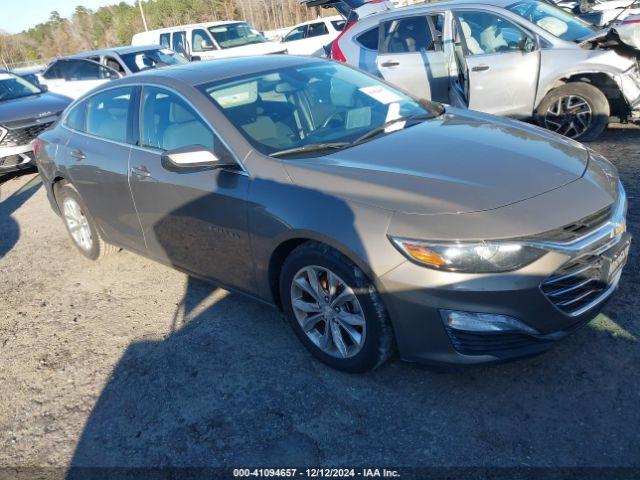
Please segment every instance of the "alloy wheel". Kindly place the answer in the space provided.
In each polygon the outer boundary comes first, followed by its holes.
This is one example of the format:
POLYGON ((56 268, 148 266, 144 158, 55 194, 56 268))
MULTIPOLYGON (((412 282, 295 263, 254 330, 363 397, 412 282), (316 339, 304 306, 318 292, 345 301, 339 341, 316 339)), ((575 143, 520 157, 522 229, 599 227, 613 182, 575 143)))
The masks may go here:
POLYGON ((63 200, 63 213, 66 224, 73 239, 80 248, 85 251, 90 251, 93 245, 93 239, 89 222, 77 201, 72 198, 68 197, 63 200))
POLYGON ((544 117, 545 128, 570 138, 575 138, 586 132, 591 125, 593 118, 592 110, 588 102, 582 97, 575 95, 566 95, 560 97, 548 107, 544 117))
POLYGON ((308 266, 298 271, 293 280, 291 287, 291 303, 296 318, 300 326, 309 339, 320 349, 325 353, 337 358, 349 358, 359 354, 364 344, 366 336, 366 324, 363 311, 359 302, 351 287, 335 273, 325 267, 315 266, 308 266))

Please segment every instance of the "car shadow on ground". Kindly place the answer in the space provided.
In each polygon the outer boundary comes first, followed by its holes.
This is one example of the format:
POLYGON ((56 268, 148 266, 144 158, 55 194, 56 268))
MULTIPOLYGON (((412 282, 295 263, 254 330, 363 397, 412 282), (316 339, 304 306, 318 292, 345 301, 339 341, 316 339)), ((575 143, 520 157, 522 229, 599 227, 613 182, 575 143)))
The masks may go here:
MULTIPOLYGON (((26 182, 15 192, 6 198, 0 193, 0 258, 4 257, 16 244, 20 237, 20 228, 18 224, 12 216, 21 206, 35 194, 42 184, 41 180, 39 176, 35 176, 26 182)), ((10 174, 0 178, 0 189, 2 188, 2 184, 19 176, 15 174, 10 174)))
POLYGON ((75 451, 67 478, 87 478, 83 467, 163 467, 326 465, 486 465, 487 460, 497 465, 545 465, 638 464, 637 421, 637 396, 631 392, 638 383, 638 328, 617 325, 611 312, 597 328, 587 327, 546 355, 511 364, 440 374, 396 361, 373 373, 353 376, 327 369, 306 352, 278 311, 239 295, 229 293, 190 277, 183 300, 176 310, 173 331, 164 339, 131 343, 115 367, 89 417, 75 451), (611 399, 610 389, 628 390, 630 394, 611 399))

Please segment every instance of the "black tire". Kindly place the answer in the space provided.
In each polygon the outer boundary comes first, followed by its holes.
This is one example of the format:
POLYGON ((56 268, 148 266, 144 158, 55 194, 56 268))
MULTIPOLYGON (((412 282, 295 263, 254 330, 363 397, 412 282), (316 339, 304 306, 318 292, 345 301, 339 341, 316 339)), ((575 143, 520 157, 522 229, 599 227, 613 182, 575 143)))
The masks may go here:
POLYGON ((564 135, 564 126, 556 130, 547 116, 548 111, 560 98, 571 96, 579 97, 587 103, 591 111, 591 116, 589 125, 582 133, 574 135, 569 132, 566 136, 573 139, 584 142, 595 140, 604 130, 608 125, 610 113, 610 106, 606 97, 602 91, 596 87, 588 83, 582 82, 570 82, 552 90, 545 96, 538 106, 535 117, 536 123, 543 127, 564 135))
POLYGON ((118 248, 105 242, 98 232, 95 222, 88 211, 81 197, 75 188, 70 183, 56 184, 55 194, 57 203, 62 216, 65 227, 73 244, 83 256, 93 261, 99 260, 108 255, 119 250, 118 248), (82 213, 86 219, 91 233, 91 247, 87 249, 81 247, 72 234, 65 217, 63 204, 67 198, 73 199, 80 207, 82 213))
POLYGON ((391 357, 395 349, 393 331, 386 310, 374 285, 361 269, 345 256, 329 246, 316 242, 307 242, 294 250, 286 259, 281 270, 279 289, 284 313, 299 339, 316 358, 331 367, 343 371, 356 373, 372 370, 382 365, 391 357), (293 311, 291 295, 291 286, 297 273, 302 269, 310 266, 317 266, 329 269, 345 281, 352 290, 361 306, 366 325, 366 333, 362 349, 355 355, 348 358, 337 358, 326 353, 310 340, 303 330, 293 311))

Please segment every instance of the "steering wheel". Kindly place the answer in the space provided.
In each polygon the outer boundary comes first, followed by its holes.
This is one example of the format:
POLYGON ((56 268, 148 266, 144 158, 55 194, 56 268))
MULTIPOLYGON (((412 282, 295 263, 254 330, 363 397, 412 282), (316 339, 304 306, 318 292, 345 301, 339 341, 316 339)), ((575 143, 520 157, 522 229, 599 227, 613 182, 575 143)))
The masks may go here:
POLYGON ((336 111, 327 118, 323 123, 321 127, 322 128, 327 128, 332 121, 346 113, 343 111, 336 111))

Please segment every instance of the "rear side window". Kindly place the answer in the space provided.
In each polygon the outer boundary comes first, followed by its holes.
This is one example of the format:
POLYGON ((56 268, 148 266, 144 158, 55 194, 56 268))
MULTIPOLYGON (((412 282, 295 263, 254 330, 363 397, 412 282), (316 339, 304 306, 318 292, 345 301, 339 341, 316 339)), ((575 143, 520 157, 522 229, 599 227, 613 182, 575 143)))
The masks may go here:
POLYGON ((106 91, 98 94, 90 98, 86 101, 86 132, 98 137, 123 143, 127 143, 127 136, 129 121, 129 115, 132 110, 131 105, 132 87, 124 87, 106 91))
POLYGON ((363 33, 356 37, 356 41, 361 45, 366 48, 372 50, 378 50, 379 34, 379 27, 374 28, 369 30, 363 33))
POLYGON ((417 16, 397 19, 386 22, 382 25, 383 31, 383 39, 380 53, 407 53, 420 52, 434 50, 434 42, 426 16, 417 16))
POLYGON ((319 36, 328 35, 328 29, 324 22, 319 23, 309 24, 307 31, 306 38, 311 38, 319 36))
POLYGON ((74 130, 81 131, 85 131, 85 116, 86 102, 82 102, 73 108, 66 118, 65 123, 66 126, 74 130))

